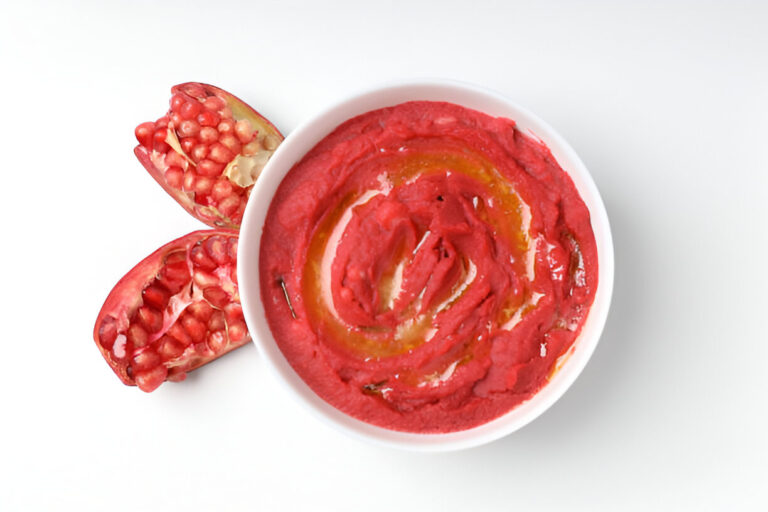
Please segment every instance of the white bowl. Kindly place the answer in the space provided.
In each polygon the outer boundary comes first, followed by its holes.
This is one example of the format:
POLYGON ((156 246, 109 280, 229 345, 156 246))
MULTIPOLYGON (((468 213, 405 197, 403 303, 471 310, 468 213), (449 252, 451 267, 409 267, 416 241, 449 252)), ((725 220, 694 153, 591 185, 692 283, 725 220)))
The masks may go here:
POLYGON ((268 364, 296 398, 318 417, 349 435, 380 444, 419 451, 450 451, 485 444, 509 434, 522 427, 540 415, 562 396, 581 372, 596 347, 607 317, 613 286, 614 264, 612 239, 607 215, 599 193, 587 169, 569 144, 541 119, 498 93, 476 86, 459 82, 430 80, 389 85, 370 90, 343 100, 306 121, 287 137, 274 154, 252 190, 241 227, 238 257, 238 280, 245 319, 255 343, 268 364), (598 249, 599 282, 594 301, 581 333, 574 343, 572 354, 550 381, 530 399, 497 419, 467 430, 441 434, 424 434, 395 431, 368 424, 343 413, 316 395, 291 367, 276 343, 268 325, 260 294, 259 259, 262 230, 271 200, 284 176, 303 155, 341 123, 362 113, 412 100, 427 100, 451 102, 495 116, 501 116, 514 120, 521 131, 526 132, 545 143, 564 171, 569 174, 590 212, 592 226, 598 249))

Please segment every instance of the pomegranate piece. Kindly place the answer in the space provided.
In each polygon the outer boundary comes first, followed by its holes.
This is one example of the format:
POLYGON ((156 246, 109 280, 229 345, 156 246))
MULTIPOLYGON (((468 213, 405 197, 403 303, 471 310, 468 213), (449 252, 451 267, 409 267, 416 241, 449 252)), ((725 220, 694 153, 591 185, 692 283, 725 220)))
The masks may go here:
POLYGON ((156 121, 141 123, 134 131, 139 144, 134 151, 138 159, 156 181, 192 215, 212 227, 239 228, 250 191, 261 171, 283 138, 279 131, 266 119, 238 98, 214 86, 193 82, 173 86, 169 112, 156 121), (222 196, 222 185, 226 185, 227 194, 222 196))
POLYGON ((94 340, 108 363, 124 384, 137 386, 145 392, 151 392, 166 380, 179 381, 185 379, 187 373, 250 341, 240 306, 236 275, 237 232, 229 229, 196 231, 163 246, 138 264, 119 281, 107 298, 97 318, 94 330, 94 340))

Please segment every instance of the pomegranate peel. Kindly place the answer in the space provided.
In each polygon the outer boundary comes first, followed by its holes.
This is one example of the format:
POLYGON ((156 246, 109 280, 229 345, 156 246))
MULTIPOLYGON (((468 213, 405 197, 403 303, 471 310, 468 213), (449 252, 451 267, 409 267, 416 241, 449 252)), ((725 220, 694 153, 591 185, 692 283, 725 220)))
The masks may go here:
POLYGON ((238 228, 252 186, 283 137, 274 125, 237 97, 215 86, 194 82, 173 86, 169 112, 156 121, 141 123, 134 131, 139 144, 134 151, 138 159, 156 181, 188 212, 211 227, 238 228))
POLYGON ((107 297, 94 325, 94 339, 105 359, 123 383, 136 386, 150 393, 166 380, 182 381, 187 373, 250 341, 240 305, 236 277, 237 231, 225 229, 194 231, 163 246, 141 261, 119 281, 107 297))

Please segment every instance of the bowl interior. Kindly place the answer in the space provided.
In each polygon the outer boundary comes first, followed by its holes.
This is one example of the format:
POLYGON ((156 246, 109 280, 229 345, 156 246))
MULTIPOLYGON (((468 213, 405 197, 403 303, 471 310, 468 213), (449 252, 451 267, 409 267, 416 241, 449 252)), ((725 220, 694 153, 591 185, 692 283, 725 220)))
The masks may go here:
POLYGON ((264 357, 290 391, 318 417, 352 436, 387 445, 422 451, 447 451, 484 444, 515 431, 539 416, 565 392, 582 370, 597 344, 607 316, 613 285, 613 247, 607 215, 598 191, 586 168, 574 151, 554 130, 536 116, 497 93, 468 84, 444 81, 431 81, 383 86, 342 101, 308 120, 287 137, 272 157, 252 190, 241 227, 238 260, 238 278, 245 319, 255 342, 264 357), (529 400, 501 417, 469 430, 443 434, 423 434, 399 432, 371 425, 346 415, 317 396, 292 369, 275 342, 268 325, 260 293, 259 270, 259 250, 263 226, 271 200, 283 177, 304 154, 341 123, 352 117, 373 110, 412 100, 447 101, 489 114, 514 120, 520 130, 542 141, 550 150, 564 171, 569 174, 589 210, 598 251, 599 283, 594 302, 581 333, 572 346, 572 353, 548 384, 529 400))

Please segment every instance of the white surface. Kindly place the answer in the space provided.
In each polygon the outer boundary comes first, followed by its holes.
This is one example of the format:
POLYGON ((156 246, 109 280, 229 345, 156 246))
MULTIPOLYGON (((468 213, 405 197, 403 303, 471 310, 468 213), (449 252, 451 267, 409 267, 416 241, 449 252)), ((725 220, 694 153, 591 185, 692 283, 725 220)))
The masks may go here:
POLYGON ((457 81, 428 79, 381 85, 347 96, 303 122, 286 138, 267 164, 253 189, 241 224, 238 254, 238 281, 244 316, 253 339, 266 364, 270 366, 292 394, 320 419, 354 437, 388 446, 430 452, 463 449, 482 445, 512 433, 537 418, 562 396, 581 372, 595 349, 607 318, 614 281, 614 253, 606 210, 589 172, 574 151, 551 126, 508 98, 486 88, 457 81), (292 368, 278 347, 271 333, 261 299, 259 260, 261 238, 270 203, 283 178, 295 164, 322 139, 347 120, 370 111, 415 100, 442 101, 458 104, 491 115, 514 119, 519 130, 544 143, 562 168, 569 174, 590 212, 599 263, 598 286, 590 312, 563 365, 547 385, 529 400, 500 417, 472 429, 444 434, 418 434, 394 431, 371 425, 346 415, 317 396, 292 368))
POLYGON ((0 374, 0 510, 335 510, 765 510, 768 505, 768 380, 765 376, 768 230, 768 64, 768 4, 755 2, 625 3, 402 2, 253 2, 239 4, 204 3, 4 2, 0 5, 2 196, 2 370, 0 374), (519 432, 482 448, 448 454, 412 454, 355 442, 314 420, 284 394, 250 345, 195 373, 182 385, 165 385, 150 396, 119 384, 92 343, 92 323, 111 286, 138 260, 168 240, 200 226, 158 187, 132 156, 134 124, 159 115, 166 107, 170 84, 198 79, 225 87, 255 106, 285 132, 339 95, 383 80, 437 75, 471 81, 501 91, 546 119, 572 144, 594 176, 610 215, 616 251, 616 288, 605 334, 584 373, 552 409, 519 432))

